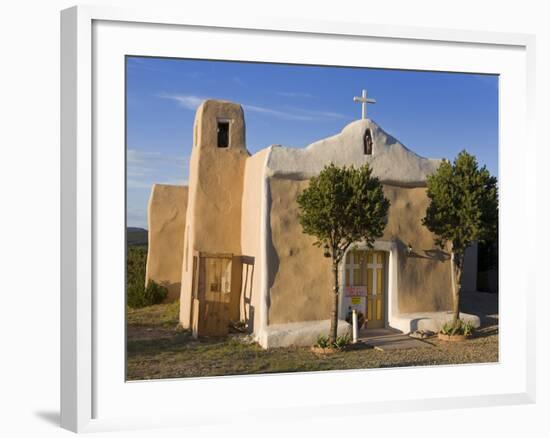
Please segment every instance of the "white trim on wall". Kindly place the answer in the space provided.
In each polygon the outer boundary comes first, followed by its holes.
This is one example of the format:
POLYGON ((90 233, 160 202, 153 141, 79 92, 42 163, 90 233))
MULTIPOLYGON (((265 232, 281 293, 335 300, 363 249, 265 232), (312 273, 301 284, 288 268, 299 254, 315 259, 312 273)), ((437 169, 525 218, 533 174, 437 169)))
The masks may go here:
POLYGON ((270 220, 271 200, 269 181, 268 168, 267 164, 272 151, 272 145, 265 156, 262 173, 262 182, 260 224, 260 242, 261 248, 260 255, 261 259, 260 263, 261 267, 260 312, 260 325, 259 329, 254 328, 254 337, 260 344, 264 345, 266 343, 262 340, 266 335, 268 323, 269 301, 269 272, 270 260, 268 248, 268 242, 271 242, 270 220))

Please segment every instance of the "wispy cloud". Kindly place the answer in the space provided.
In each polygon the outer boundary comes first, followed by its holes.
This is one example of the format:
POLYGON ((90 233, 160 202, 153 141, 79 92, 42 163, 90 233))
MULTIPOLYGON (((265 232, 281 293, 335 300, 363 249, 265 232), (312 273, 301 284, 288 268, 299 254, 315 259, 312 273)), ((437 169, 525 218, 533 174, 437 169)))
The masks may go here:
POLYGON ((158 183, 162 184, 181 185, 187 185, 188 165, 188 156, 169 154, 151 148, 147 151, 128 148, 127 152, 127 187, 128 191, 127 204, 127 222, 129 226, 137 226, 147 228, 147 205, 153 184, 158 183))
POLYGON ((127 149, 127 184, 128 188, 137 189, 150 189, 154 183, 161 183, 168 184, 183 185, 187 183, 185 177, 188 173, 188 157, 184 156, 175 156, 159 153, 161 152, 149 152, 132 149, 127 149))
POLYGON ((342 113, 327 111, 323 111, 311 110, 294 107, 288 107, 289 110, 309 116, 316 120, 323 119, 342 119, 350 117, 342 113))
POLYGON ((283 91, 279 91, 281 92, 276 92, 276 94, 284 97, 299 98, 311 98, 316 97, 308 93, 303 92, 283 91))
POLYGON ((245 111, 273 116, 274 117, 289 120, 301 120, 305 121, 314 120, 316 119, 310 115, 302 113, 295 113, 288 111, 282 110, 278 110, 254 105, 242 104, 245 111))
MULTIPOLYGON (((331 119, 345 119, 346 115, 336 112, 312 110, 293 107, 277 108, 247 104, 248 103, 242 103, 244 110, 251 113, 261 114, 287 120, 310 121, 315 121, 331 119)), ((208 98, 192 95, 176 94, 160 93, 158 97, 175 101, 184 108, 191 110, 196 110, 201 103, 208 98)))
POLYGON ((176 101, 179 105, 187 109, 196 110, 199 106, 206 98, 192 95, 185 95, 173 94, 161 93, 156 96, 164 99, 168 99, 176 101))

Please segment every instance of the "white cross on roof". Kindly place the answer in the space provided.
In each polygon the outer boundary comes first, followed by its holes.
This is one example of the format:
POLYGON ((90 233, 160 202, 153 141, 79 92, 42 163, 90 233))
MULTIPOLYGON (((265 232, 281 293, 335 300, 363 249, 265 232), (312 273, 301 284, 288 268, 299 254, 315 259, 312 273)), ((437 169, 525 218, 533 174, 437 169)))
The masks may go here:
POLYGON ((353 100, 355 102, 361 102, 362 106, 362 119, 366 119, 367 104, 372 104, 376 103, 376 100, 367 98, 367 90, 363 89, 362 92, 362 96, 360 97, 354 97, 353 100))

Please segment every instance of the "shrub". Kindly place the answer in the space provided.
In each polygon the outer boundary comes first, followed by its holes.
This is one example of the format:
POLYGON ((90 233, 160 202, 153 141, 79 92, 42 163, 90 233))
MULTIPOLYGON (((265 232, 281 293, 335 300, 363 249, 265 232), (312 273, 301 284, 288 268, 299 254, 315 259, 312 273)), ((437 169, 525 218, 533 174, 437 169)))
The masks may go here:
POLYGON ((127 305, 132 308, 139 308, 161 303, 168 296, 168 290, 164 287, 150 280, 145 288, 145 276, 147 252, 147 247, 139 246, 129 246, 127 256, 127 305))
POLYGON ((351 343, 351 339, 349 335, 347 334, 343 336, 337 336, 337 337, 333 345, 334 347, 335 348, 340 350, 344 348, 351 343))
POLYGON ((330 337, 323 335, 319 335, 315 344, 314 343, 314 347, 326 349, 324 348, 333 348, 339 350, 341 350, 351 343, 351 337, 347 334, 343 336, 337 336, 333 343, 330 342, 330 337))
POLYGON ((141 246, 128 246, 127 253, 127 267, 126 271, 127 293, 128 297, 136 295, 139 295, 139 290, 144 289, 146 272, 147 247, 141 246))
POLYGON ((133 287, 128 289, 127 303, 130 308, 139 308, 162 303, 168 294, 167 288, 151 280, 147 283, 147 287, 142 286, 140 287, 133 287))
POLYGON ((323 335, 319 335, 317 338, 317 341, 314 346, 316 347, 323 348, 327 348, 331 345, 330 344, 328 336, 323 335))
POLYGON ((451 335, 454 328, 454 325, 450 322, 446 322, 442 327, 440 331, 440 333, 441 333, 445 335, 451 335))
POLYGON ((465 336, 469 336, 472 334, 474 327, 472 323, 468 321, 469 322, 463 323, 463 333, 465 336))
POLYGON ((468 321, 469 322, 465 322, 461 318, 456 325, 451 321, 446 322, 441 328, 440 333, 450 336, 455 335, 460 335, 469 336, 472 334, 474 327, 472 323, 468 321))

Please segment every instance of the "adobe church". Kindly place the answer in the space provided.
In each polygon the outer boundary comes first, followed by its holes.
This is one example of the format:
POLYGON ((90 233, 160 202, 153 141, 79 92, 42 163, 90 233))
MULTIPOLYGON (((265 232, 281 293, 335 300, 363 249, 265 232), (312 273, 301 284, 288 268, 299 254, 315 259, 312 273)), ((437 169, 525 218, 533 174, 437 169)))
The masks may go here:
MULTIPOLYGON (((351 327, 344 321, 350 309, 355 308, 366 316, 366 328, 393 327, 406 333, 419 329, 437 329, 452 316, 451 257, 434 245, 434 236, 421 223, 429 202, 426 193, 426 177, 437 169, 442 160, 423 158, 409 150, 366 116, 366 94, 354 99, 363 105, 363 118, 349 124, 338 134, 318 141, 303 149, 273 145, 251 155, 246 148, 245 121, 242 106, 232 102, 213 100, 204 101, 196 112, 188 186, 153 185, 148 208, 149 245, 146 277, 167 286, 170 299, 180 298, 180 324, 192 330, 195 336, 226 335, 230 324, 245 328, 264 348, 293 345, 312 345, 320 333, 328 333, 332 291, 331 260, 323 256, 323 249, 313 245, 314 238, 303 233, 298 220, 297 196, 308 184, 308 180, 331 162, 338 166, 369 164, 383 185, 385 195, 391 203, 386 230, 370 250, 361 241, 348 251, 340 267, 339 334, 347 333, 351 327)), ((476 290, 477 250, 471 247, 467 252, 463 277, 463 290, 476 290)), ((479 326, 477 316, 462 314, 464 318, 479 326)))

